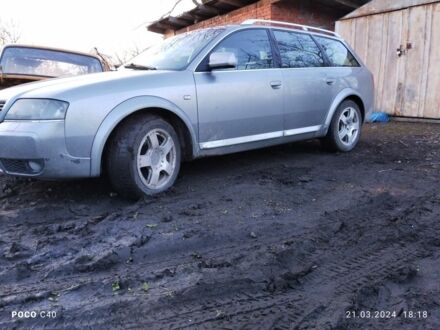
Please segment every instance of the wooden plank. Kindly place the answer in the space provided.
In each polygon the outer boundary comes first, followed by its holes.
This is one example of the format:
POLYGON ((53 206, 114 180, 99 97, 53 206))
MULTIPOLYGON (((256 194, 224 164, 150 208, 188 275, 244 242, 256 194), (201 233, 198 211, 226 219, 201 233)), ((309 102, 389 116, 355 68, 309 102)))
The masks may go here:
POLYGON ((419 6, 408 9, 408 35, 405 44, 406 52, 405 57, 406 61, 405 68, 405 74, 402 109, 402 115, 409 117, 419 117, 419 112, 424 59, 429 55, 425 54, 426 32, 426 20, 427 6, 419 6))
POLYGON ((377 111, 382 111, 386 112, 383 102, 383 90, 385 82, 385 70, 387 67, 387 63, 386 63, 388 55, 388 38, 389 18, 389 14, 377 15, 382 17, 382 28, 381 32, 382 36, 381 41, 381 53, 379 54, 380 60, 380 65, 379 72, 378 76, 376 80, 377 81, 375 97, 376 97, 376 103, 375 101, 377 111))
POLYGON ((368 19, 365 17, 356 20, 356 24, 354 30, 355 36, 355 41, 354 48, 356 52, 366 64, 367 62, 367 58, 368 36, 368 19))
POLYGON ((351 25, 350 34, 351 32, 350 38, 352 46, 353 45, 356 43, 356 36, 355 32, 356 30, 357 20, 353 20, 351 25))
POLYGON ((366 61, 365 63, 370 70, 373 74, 375 82, 375 96, 376 94, 375 103, 375 109, 379 109, 380 105, 379 91, 382 85, 382 81, 380 81, 381 75, 381 64, 384 52, 383 40, 384 38, 383 29, 384 15, 375 15, 367 18, 369 27, 368 32, 367 50, 366 61))
POLYGON ((434 5, 428 5, 426 11, 426 15, 425 20, 426 18, 425 30, 424 51, 422 70, 422 74, 420 88, 420 96, 418 113, 418 117, 424 117, 425 109, 425 101, 427 94, 427 87, 429 72, 430 71, 429 64, 430 51, 432 31, 432 20, 434 5))
POLYGON ((347 43, 354 48, 352 37, 352 25, 353 21, 351 20, 347 20, 345 21, 341 21, 336 23, 335 30, 338 34, 340 34, 347 43))
MULTIPOLYGON (((398 82, 396 94, 396 98, 394 108, 394 112, 396 115, 403 116, 404 108, 403 106, 406 87, 406 81, 407 73, 406 66, 408 59, 405 52, 404 55, 400 56, 397 62, 397 80, 398 82)), ((407 44, 409 29, 409 9, 406 9, 399 12, 402 14, 402 22, 400 42, 396 48, 396 57, 397 55, 397 49, 400 45, 404 50, 407 44)))
POLYGON ((388 18, 387 27, 385 32, 387 36, 386 45, 386 51, 383 68, 383 83, 382 88, 379 92, 381 93, 381 110, 393 115, 400 115, 400 108, 399 101, 401 97, 402 83, 399 83, 399 68, 404 60, 404 56, 398 57, 395 50, 402 44, 403 11, 399 11, 385 14, 388 18))
POLYGON ((424 116, 428 118, 440 118, 440 43, 440 4, 436 4, 433 8, 432 13, 431 36, 430 40, 431 40, 429 55, 428 77, 424 111, 424 116))

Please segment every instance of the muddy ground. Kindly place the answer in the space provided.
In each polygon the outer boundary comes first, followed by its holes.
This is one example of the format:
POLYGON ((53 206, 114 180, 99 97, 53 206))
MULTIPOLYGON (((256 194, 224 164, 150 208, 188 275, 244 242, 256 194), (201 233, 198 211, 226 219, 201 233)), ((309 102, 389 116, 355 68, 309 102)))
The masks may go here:
POLYGON ((0 328, 99 329, 119 328, 168 329, 440 329, 440 125, 405 123, 367 124, 360 146, 351 154, 334 154, 323 151, 317 141, 304 142, 256 151, 195 161, 184 165, 175 188, 160 196, 133 203, 125 201, 114 194, 105 180, 90 180, 75 182, 33 182, 0 176, 0 328), (11 316, 12 311, 56 311, 56 318, 16 319, 11 316), (374 311, 396 312, 395 317, 375 319, 374 311), (372 318, 346 318, 347 312, 370 313, 372 318))

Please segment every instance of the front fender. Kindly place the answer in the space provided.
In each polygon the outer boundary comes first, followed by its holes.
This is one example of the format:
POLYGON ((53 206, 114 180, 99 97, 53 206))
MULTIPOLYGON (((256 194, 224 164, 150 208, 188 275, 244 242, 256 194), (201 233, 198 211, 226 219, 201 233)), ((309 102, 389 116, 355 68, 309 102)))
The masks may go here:
POLYGON ((325 123, 322 128, 321 135, 325 136, 327 133, 331 123, 333 116, 337 109, 340 104, 347 98, 351 96, 356 96, 362 99, 361 95, 356 91, 353 89, 349 88, 345 88, 335 97, 330 107, 325 120, 325 123))
POLYGON ((128 116, 138 111, 149 108, 159 108, 175 114, 182 120, 189 130, 193 144, 193 153, 195 156, 198 152, 196 149, 197 144, 195 128, 192 124, 187 115, 177 106, 173 103, 165 99, 155 96, 136 96, 121 103, 111 110, 101 123, 95 136, 94 139, 91 152, 91 176, 99 176, 101 173, 102 157, 106 143, 110 135, 119 123, 128 116))

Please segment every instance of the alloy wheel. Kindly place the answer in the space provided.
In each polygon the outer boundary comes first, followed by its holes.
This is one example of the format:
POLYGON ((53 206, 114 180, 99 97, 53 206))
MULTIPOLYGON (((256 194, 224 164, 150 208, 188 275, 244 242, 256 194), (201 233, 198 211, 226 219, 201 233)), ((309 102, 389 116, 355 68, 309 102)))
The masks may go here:
POLYGON ((353 107, 349 107, 344 109, 341 114, 338 123, 338 135, 340 140, 344 145, 348 146, 352 146, 355 142, 359 134, 360 128, 360 119, 357 111, 353 107))
POLYGON ((144 185, 148 188, 154 190, 162 189, 171 179, 176 168, 176 161, 177 157, 175 144, 170 134, 164 130, 160 129, 153 129, 146 134, 139 147, 137 155, 137 167, 139 175, 144 185))

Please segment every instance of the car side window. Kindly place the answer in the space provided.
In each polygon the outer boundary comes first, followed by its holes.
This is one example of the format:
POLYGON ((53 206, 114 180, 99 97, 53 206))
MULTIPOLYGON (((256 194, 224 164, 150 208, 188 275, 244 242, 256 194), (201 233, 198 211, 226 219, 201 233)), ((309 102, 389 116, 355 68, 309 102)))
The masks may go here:
POLYGON ((321 46, 325 52, 330 61, 330 65, 337 67, 358 67, 360 66, 358 62, 343 43, 337 40, 327 38, 323 37, 315 37, 318 42, 321 46))
POLYGON ((215 48, 212 52, 230 52, 234 53, 237 59, 237 66, 233 69, 225 69, 228 70, 243 70, 264 69, 273 68, 273 60, 272 51, 268 35, 266 29, 253 29, 249 30, 245 30, 234 33, 222 41, 215 48))
POLYGON ((311 36, 305 34, 279 30, 275 30, 274 35, 280 51, 281 59, 281 64, 283 68, 297 68, 316 67, 320 67, 324 65, 324 59, 319 48, 311 36))

